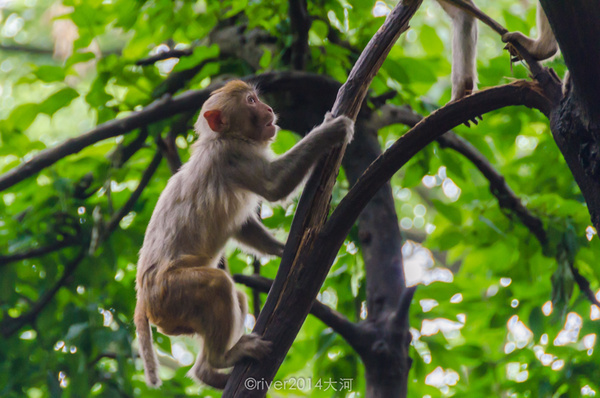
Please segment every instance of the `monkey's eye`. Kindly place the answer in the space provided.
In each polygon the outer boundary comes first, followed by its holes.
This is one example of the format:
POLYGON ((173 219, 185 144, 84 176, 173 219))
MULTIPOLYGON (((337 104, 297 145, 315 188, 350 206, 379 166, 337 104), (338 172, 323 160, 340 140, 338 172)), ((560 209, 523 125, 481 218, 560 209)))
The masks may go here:
POLYGON ((252 104, 256 103, 256 98, 255 100, 254 96, 248 96, 248 100, 247 98, 248 103, 252 104))

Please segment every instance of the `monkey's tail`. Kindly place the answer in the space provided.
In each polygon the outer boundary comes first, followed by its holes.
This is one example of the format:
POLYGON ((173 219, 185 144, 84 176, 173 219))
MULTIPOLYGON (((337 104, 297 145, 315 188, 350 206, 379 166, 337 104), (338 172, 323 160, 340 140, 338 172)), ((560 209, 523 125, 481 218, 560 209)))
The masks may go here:
POLYGON ((135 310, 134 321, 138 335, 139 353, 144 365, 146 382, 148 386, 155 388, 159 387, 161 385, 161 381, 158 375, 158 369, 159 365, 152 343, 152 332, 146 312, 141 300, 138 300, 135 310))

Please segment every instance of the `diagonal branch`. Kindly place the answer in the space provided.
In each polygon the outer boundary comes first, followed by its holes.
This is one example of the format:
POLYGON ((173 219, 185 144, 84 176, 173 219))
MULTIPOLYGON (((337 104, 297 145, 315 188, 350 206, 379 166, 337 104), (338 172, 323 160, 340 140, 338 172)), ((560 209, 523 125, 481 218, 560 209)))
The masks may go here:
POLYGON ((78 152, 86 147, 102 140, 120 135, 154 122, 170 117, 178 113, 197 109, 198 98, 203 102, 208 98, 210 90, 202 90, 198 92, 187 93, 180 96, 176 100, 169 97, 165 97, 154 102, 139 112, 135 112, 125 118, 113 120, 100 125, 94 129, 77 137, 68 140, 54 147, 45 149, 31 159, 12 169, 0 177, 0 191, 4 190, 62 159, 67 156, 78 152))
POLYGON ((48 305, 60 288, 67 284, 76 269, 85 256, 85 250, 81 249, 78 255, 66 266, 62 276, 56 283, 37 300, 30 310, 30 311, 16 318, 10 318, 6 317, 2 323, 0 323, 0 332, 6 339, 12 335, 25 325, 33 322, 42 310, 48 305))
POLYGON ((105 229, 101 240, 105 240, 116 228, 124 217, 131 211, 152 177, 158 168, 162 159, 162 153, 158 150, 157 152, 143 174, 138 185, 125 204, 112 216, 105 229))
MULTIPOLYGON (((223 396, 264 396, 267 392, 260 390, 250 390, 244 385, 244 381, 253 376, 271 381, 283 360, 304 320, 329 270, 332 262, 319 266, 319 261, 307 261, 328 243, 319 239, 319 231, 322 227, 327 216, 332 190, 345 148, 344 144, 339 148, 335 149, 316 167, 303 192, 291 229, 279 270, 262 312, 257 321, 255 332, 263 335, 265 339, 273 342, 273 352, 270 360, 259 363, 240 362, 233 370, 223 396), (293 303, 293 308, 288 307, 293 303)), ((354 66, 346 82, 338 92, 337 98, 332 110, 333 115, 345 115, 355 120, 370 83, 400 34, 408 29, 408 22, 420 6, 421 0, 400 1, 388 16, 383 25, 370 41, 354 66)), ((334 260, 328 256, 320 260, 334 260)))

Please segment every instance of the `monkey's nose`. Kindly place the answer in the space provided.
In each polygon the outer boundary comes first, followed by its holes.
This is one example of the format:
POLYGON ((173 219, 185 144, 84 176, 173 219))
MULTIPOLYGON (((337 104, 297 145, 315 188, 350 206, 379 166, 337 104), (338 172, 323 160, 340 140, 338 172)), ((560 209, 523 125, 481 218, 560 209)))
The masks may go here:
POLYGON ((267 106, 267 108, 268 112, 273 113, 273 111, 271 107, 269 106, 267 106))

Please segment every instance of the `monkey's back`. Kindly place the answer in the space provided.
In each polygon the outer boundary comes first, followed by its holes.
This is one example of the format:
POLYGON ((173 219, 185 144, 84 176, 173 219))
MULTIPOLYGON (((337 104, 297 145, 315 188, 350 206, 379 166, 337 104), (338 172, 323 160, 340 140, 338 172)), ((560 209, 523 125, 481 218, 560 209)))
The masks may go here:
POLYGON ((201 137, 194 145, 194 149, 189 161, 171 178, 160 196, 149 223, 141 250, 137 273, 138 286, 147 270, 164 268, 170 262, 183 255, 192 255, 208 259, 204 266, 216 266, 223 248, 227 241, 254 212, 258 203, 258 196, 235 185, 225 176, 231 166, 231 159, 224 155, 232 153, 231 142, 213 137, 201 137))

